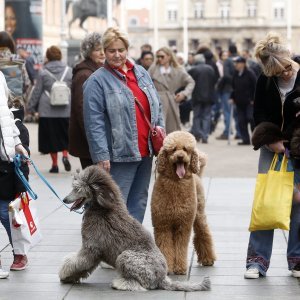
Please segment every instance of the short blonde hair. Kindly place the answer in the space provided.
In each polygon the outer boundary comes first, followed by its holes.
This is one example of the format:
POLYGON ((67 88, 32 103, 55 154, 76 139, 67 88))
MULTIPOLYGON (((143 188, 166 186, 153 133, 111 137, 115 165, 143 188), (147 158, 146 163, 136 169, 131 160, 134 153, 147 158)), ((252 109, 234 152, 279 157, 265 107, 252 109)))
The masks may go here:
MULTIPOLYGON (((168 55, 170 58, 170 65, 175 68, 179 68, 180 66, 178 62, 174 52, 168 47, 162 47, 156 51, 156 54, 161 51, 168 55)), ((158 64, 158 60, 157 59, 156 64, 158 64)))
POLYGON ((106 50, 112 42, 113 42, 119 39, 123 42, 127 50, 128 50, 129 46, 129 41, 127 33, 124 32, 119 29, 120 28, 114 27, 109 27, 104 33, 102 37, 102 41, 103 49, 106 50))
POLYGON ((285 70, 286 63, 291 63, 289 64, 295 65, 291 57, 291 54, 288 48, 284 44, 280 35, 273 32, 269 32, 265 38, 257 42, 255 49, 255 56, 262 66, 264 74, 269 77, 273 76, 285 70))

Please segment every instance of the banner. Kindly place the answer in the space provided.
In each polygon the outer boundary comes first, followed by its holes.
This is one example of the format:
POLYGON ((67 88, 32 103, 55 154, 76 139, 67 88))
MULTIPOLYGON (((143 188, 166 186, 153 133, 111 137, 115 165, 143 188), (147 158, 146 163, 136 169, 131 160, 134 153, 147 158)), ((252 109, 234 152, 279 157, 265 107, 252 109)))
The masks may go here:
POLYGON ((38 68, 43 62, 42 39, 42 0, 5 0, 5 30, 12 36, 16 43, 17 51, 21 49, 20 48, 25 50, 33 57, 36 68, 38 68))

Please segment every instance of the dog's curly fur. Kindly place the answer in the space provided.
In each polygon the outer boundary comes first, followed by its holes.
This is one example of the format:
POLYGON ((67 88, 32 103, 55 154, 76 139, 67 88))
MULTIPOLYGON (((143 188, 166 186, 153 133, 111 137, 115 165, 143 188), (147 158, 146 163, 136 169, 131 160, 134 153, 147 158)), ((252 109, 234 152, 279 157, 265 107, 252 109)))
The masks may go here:
POLYGON ((151 210, 154 233, 156 243, 165 257, 167 261, 169 273, 182 274, 186 274, 187 268, 187 255, 188 245, 191 234, 192 228, 194 229, 194 245, 198 258, 198 263, 207 266, 213 265, 216 258, 213 245, 212 237, 206 219, 205 210, 205 198, 200 176, 206 163, 206 154, 199 152, 196 148, 196 141, 192 134, 182 131, 176 131, 168 135, 164 141, 163 146, 157 158, 157 164, 158 176, 154 185, 151 204, 151 210))
POLYGON ((71 210, 78 209, 84 205, 87 207, 84 213, 81 232, 82 236, 82 246, 79 252, 66 258, 64 263, 59 272, 59 277, 62 282, 77 282, 83 278, 87 278, 92 271, 103 261, 116 268, 122 278, 113 280, 112 287, 116 289, 123 290, 141 291, 151 289, 159 289, 189 291, 206 290, 210 289, 210 280, 206 277, 202 283, 195 283, 171 281, 167 276, 167 267, 166 260, 157 247, 149 232, 145 230, 139 222, 129 215, 120 191, 116 184, 108 173, 97 166, 92 166, 87 168, 79 174, 75 175, 73 182, 73 189, 69 195, 64 199, 64 203, 73 203, 71 210))

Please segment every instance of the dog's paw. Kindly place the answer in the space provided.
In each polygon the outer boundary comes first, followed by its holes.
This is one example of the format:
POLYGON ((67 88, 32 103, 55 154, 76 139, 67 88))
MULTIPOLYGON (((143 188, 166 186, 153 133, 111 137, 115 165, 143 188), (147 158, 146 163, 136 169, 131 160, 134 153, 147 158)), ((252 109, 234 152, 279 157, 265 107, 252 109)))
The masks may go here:
POLYGON ((212 266, 214 265, 214 261, 216 260, 212 259, 209 259, 209 258, 207 259, 203 259, 202 261, 198 261, 198 263, 203 265, 204 266, 212 266))
POLYGON ((184 267, 174 267, 173 273, 176 275, 186 275, 187 271, 188 270, 184 267))
POLYGON ((68 277, 64 278, 60 278, 60 281, 63 283, 69 284, 80 283, 80 279, 72 277, 68 277))

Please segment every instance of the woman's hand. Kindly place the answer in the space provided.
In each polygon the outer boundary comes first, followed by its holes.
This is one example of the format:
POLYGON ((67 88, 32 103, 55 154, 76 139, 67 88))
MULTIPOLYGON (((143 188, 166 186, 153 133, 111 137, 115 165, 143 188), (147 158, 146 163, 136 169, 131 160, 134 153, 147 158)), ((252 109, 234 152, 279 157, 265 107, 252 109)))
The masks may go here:
POLYGON ((186 96, 182 93, 180 92, 176 94, 175 96, 175 100, 178 104, 179 103, 186 99, 186 96))
POLYGON ((285 152, 285 148, 283 142, 285 141, 281 140, 283 141, 278 141, 278 142, 267 145, 268 148, 272 151, 276 153, 283 153, 285 152))
POLYGON ((15 146, 15 149, 16 153, 21 154, 28 158, 29 156, 27 151, 23 146, 22 144, 19 144, 15 146))
POLYGON ((110 161, 108 160, 104 160, 106 161, 100 161, 96 164, 101 168, 102 168, 106 171, 109 172, 110 170, 110 161))

